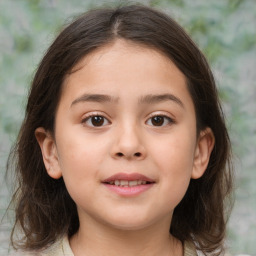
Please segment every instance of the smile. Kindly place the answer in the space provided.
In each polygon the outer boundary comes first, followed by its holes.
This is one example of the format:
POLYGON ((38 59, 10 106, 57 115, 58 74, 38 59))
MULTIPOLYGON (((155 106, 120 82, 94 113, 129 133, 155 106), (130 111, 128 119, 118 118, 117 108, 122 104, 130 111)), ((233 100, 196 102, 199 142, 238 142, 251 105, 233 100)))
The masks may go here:
POLYGON ((144 180, 134 180, 130 181, 126 180, 114 180, 116 181, 111 181, 107 184, 123 187, 132 187, 140 185, 145 185, 151 183, 144 180))
POLYGON ((130 197, 131 196, 136 196, 146 191, 151 188, 156 182, 152 179, 144 175, 137 173, 129 173, 131 174, 123 173, 118 173, 102 181, 102 182, 105 186, 107 188, 112 192, 119 195, 120 196, 130 197))

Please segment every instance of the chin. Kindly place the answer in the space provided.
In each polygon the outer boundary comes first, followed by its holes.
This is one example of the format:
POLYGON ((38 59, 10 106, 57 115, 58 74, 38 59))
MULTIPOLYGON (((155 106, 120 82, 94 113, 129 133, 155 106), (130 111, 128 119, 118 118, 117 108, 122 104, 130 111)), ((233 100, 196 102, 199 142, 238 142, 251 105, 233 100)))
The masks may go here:
POLYGON ((148 216, 142 215, 130 214, 131 215, 123 215, 121 216, 115 215, 114 214, 112 218, 104 221, 107 225, 117 230, 124 231, 132 231, 141 230, 151 226, 152 225, 158 221, 154 218, 148 218, 148 216))

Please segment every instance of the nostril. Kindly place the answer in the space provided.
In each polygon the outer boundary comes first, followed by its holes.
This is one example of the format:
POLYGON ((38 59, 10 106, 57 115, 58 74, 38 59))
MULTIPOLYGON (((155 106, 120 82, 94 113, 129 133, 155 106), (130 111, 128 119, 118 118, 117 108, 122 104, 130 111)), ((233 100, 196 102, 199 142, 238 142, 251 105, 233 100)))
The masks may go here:
MULTIPOLYGON (((116 155, 118 157, 123 157, 126 155, 121 152, 117 152, 116 155)), ((143 155, 139 152, 137 152, 132 155, 135 157, 140 157, 143 155)))
POLYGON ((138 152, 134 154, 134 156, 139 157, 142 155, 140 154, 142 153, 138 152))

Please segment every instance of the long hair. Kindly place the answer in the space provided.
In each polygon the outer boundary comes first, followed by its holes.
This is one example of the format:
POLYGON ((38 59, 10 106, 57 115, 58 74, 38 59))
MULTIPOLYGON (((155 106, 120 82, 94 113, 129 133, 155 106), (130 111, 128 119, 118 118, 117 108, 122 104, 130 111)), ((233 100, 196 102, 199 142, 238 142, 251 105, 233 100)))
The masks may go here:
POLYGON ((206 127, 211 127, 215 137, 215 145, 207 169, 202 177, 196 180, 192 180, 184 197, 175 209, 169 232, 182 241, 196 241, 196 245, 204 254, 223 251, 223 240, 225 236, 226 222, 228 215, 225 204, 232 187, 232 174, 230 142, 218 96, 214 79, 206 59, 188 35, 172 18, 161 12, 151 8, 139 5, 131 5, 115 8, 107 8, 90 11, 80 16, 62 31, 49 48, 42 60, 34 77, 29 94, 25 115, 16 143, 9 157, 9 165, 14 164, 18 185, 17 190, 12 200, 15 205, 16 221, 13 232, 16 226, 21 228, 24 235, 23 239, 16 241, 12 235, 12 243, 15 248, 21 248, 29 250, 38 249, 49 246, 60 237, 66 234, 70 236, 76 233, 79 227, 79 222, 76 205, 69 195, 62 178, 55 180, 48 176, 43 161, 40 148, 35 137, 36 128, 43 127, 54 134, 55 115, 65 77, 79 61, 89 53, 119 38, 125 39, 141 45, 159 50, 173 62, 186 77, 187 87, 193 100, 196 112, 197 129, 198 133, 206 127))

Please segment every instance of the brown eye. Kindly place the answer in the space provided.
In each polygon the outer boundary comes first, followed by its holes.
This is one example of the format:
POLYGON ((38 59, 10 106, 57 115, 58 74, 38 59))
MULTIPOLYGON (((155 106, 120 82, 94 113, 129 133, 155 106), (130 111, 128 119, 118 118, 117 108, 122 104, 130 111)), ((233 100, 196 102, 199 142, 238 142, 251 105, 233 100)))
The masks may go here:
POLYGON ((104 123, 104 117, 100 116, 95 116, 91 117, 91 122, 93 126, 102 126, 104 123))
POLYGON ((109 122, 105 117, 98 115, 92 115, 94 116, 90 116, 86 118, 81 122, 85 124, 88 126, 95 127, 99 127, 104 126, 108 124, 109 124, 109 122))
POLYGON ((157 115, 155 116, 154 116, 148 119, 146 123, 147 124, 151 126, 159 126, 159 127, 168 125, 174 123, 174 122, 170 117, 162 115, 157 115))
POLYGON ((152 125, 157 126, 162 126, 164 122, 164 117, 162 116, 154 116, 151 121, 152 123, 152 125))

